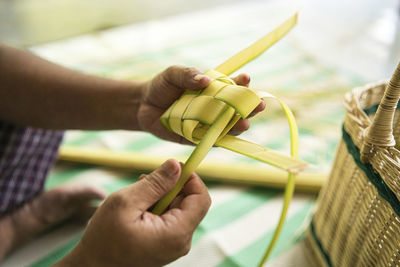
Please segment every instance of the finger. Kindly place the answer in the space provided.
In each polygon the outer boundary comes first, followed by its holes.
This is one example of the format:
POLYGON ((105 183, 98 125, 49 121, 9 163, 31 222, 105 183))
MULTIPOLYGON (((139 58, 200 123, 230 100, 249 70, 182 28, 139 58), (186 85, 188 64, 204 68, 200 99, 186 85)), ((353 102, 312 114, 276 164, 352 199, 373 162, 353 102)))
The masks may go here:
MULTIPOLYGON (((232 128, 229 132, 230 135, 239 135, 243 132, 249 129, 250 125, 248 119, 240 119, 232 128)), ((266 105, 265 105, 263 98, 259 105, 255 108, 247 118, 250 118, 254 116, 258 113, 264 110, 266 105)))
POLYGON ((183 90, 189 89, 193 90, 194 89, 200 89, 205 87, 209 84, 211 80, 208 76, 204 75, 201 71, 197 69, 192 67, 176 66, 170 66, 165 72, 164 78, 168 83, 173 85, 183 90))
POLYGON ((64 188, 67 190, 71 190, 68 194, 66 191, 65 200, 62 206, 64 210, 65 215, 73 215, 74 218, 81 222, 85 220, 89 219, 96 209, 96 208, 91 205, 92 201, 101 200, 105 199, 107 193, 104 189, 92 186, 76 187, 75 186, 70 188, 64 188))
POLYGON ((266 106, 264 99, 262 99, 259 105, 251 112, 247 118, 250 118, 254 116, 258 113, 264 110, 266 106))
MULTIPOLYGON (((175 208, 179 208, 183 199, 184 199, 186 195, 185 192, 185 185, 186 187, 188 182, 187 182, 179 193, 171 203, 169 207, 170 209, 175 208)), ((183 162, 179 162, 179 163, 182 169, 184 165, 184 163, 183 162)), ((189 182, 192 176, 191 177, 190 176, 188 180, 189 182)))
POLYGON ((210 83, 211 79, 196 68, 185 67, 181 66, 171 66, 161 73, 159 74, 151 81, 150 86, 151 90, 146 91, 146 95, 144 99, 144 102, 156 107, 163 109, 168 108, 172 103, 175 100, 182 95, 183 92, 187 89, 193 90, 200 89, 206 87, 210 83))
POLYGON ((248 86, 250 82, 250 76, 247 74, 246 73, 242 73, 237 76, 233 78, 232 78, 236 84, 243 86, 248 86))
POLYGON ((101 200, 106 198, 107 192, 103 189, 98 187, 92 186, 74 186, 76 185, 69 187, 63 187, 52 189, 55 190, 59 190, 61 194, 64 194, 66 202, 65 205, 75 205, 79 206, 80 204, 94 200, 101 200))
POLYGON ((176 183, 179 177, 181 170, 180 164, 176 160, 170 159, 165 162, 159 167, 151 173, 147 175, 139 181, 127 187, 125 190, 121 190, 119 194, 123 194, 125 198, 129 199, 128 201, 134 204, 137 209, 143 212, 149 209, 153 205, 161 199, 165 194, 171 190, 176 183))
POLYGON ((171 203, 169 206, 169 209, 179 208, 182 202, 185 197, 185 195, 181 192, 180 192, 171 203))
POLYGON ((230 135, 238 135, 245 131, 249 129, 250 125, 248 119, 239 119, 238 121, 232 128, 229 132, 230 135))
POLYGON ((197 174, 192 174, 192 175, 185 185, 182 191, 183 198, 179 204, 179 206, 174 209, 171 209, 162 215, 163 219, 173 224, 178 224, 173 227, 180 227, 189 231, 194 231, 206 214, 211 204, 211 199, 206 186, 197 174))
POLYGON ((48 226, 60 222, 80 210, 83 206, 87 206, 92 200, 104 199, 106 195, 106 190, 92 186, 85 186, 69 185, 55 188, 42 194, 31 203, 31 208, 33 212, 41 221, 43 225, 48 226))
MULTIPOLYGON (((244 73, 243 73, 231 79, 233 79, 234 80, 236 84, 243 86, 248 86, 250 82, 250 77, 248 74, 244 73)), ((265 103, 263 99, 261 99, 261 103, 257 106, 247 118, 249 118, 255 115, 259 112, 263 111, 265 108, 265 103)))

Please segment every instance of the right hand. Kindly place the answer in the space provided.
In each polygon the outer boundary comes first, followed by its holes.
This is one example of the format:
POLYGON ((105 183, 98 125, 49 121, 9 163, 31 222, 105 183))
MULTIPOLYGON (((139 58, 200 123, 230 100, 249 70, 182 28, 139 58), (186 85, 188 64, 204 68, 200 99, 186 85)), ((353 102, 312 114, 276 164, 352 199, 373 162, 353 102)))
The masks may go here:
POLYGON ((179 177, 181 170, 181 166, 176 160, 168 160, 160 167, 148 175, 142 175, 139 181, 110 195, 96 212, 92 218, 81 241, 70 254, 57 264, 61 266, 75 266, 79 265, 86 266, 162 266, 188 253, 191 245, 192 234, 208 210, 211 200, 206 187, 197 174, 193 174, 180 193, 165 213, 160 216, 155 215, 148 211, 160 198, 173 188, 179 177))
POLYGON ((98 200, 106 198, 106 192, 102 189, 91 186, 79 186, 67 184, 57 187, 45 192, 43 192, 30 201, 29 201, 22 206, 0 217, 0 261, 6 256, 16 249, 25 244, 33 238, 67 219, 74 219, 80 221, 85 221, 91 217, 97 208, 90 205, 92 200, 98 200))

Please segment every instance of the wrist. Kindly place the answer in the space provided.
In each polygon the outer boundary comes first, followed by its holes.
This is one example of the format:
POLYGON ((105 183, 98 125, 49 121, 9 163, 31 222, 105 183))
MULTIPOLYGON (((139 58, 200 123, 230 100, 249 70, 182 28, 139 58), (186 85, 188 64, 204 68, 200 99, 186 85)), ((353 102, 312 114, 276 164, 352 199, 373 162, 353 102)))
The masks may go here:
POLYGON ((81 243, 80 241, 73 249, 72 251, 59 261, 52 266, 57 267, 63 267, 88 266, 86 267, 95 266, 101 266, 97 264, 96 263, 96 256, 91 259, 89 259, 89 257, 88 253, 85 253, 81 243))
POLYGON ((104 103, 106 103, 103 107, 99 107, 104 112, 98 111, 104 115, 103 119, 104 129, 113 129, 136 130, 141 130, 138 121, 138 116, 137 116, 142 100, 145 84, 142 82, 120 81, 117 80, 113 90, 109 90, 108 94, 104 95, 104 103))
POLYGON ((131 89, 132 90, 130 103, 131 103, 131 111, 128 113, 130 117, 130 123, 126 129, 129 130, 141 131, 145 130, 141 127, 141 125, 139 121, 139 110, 143 102, 144 96, 148 86, 148 82, 136 82, 131 89))

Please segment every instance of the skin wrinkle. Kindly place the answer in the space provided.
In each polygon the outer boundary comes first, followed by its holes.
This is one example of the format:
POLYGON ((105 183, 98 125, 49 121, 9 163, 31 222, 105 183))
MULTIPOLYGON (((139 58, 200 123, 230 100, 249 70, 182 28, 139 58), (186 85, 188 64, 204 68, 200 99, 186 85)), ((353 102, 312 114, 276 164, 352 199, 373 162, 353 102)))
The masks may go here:
MULTIPOLYGON (((158 76, 151 82, 152 83, 148 86, 153 87, 169 88, 173 89, 174 92, 178 92, 182 90, 183 89, 179 89, 175 84, 170 83, 168 79, 166 79, 163 75, 162 77, 158 76), (161 86, 157 86, 157 83, 161 84, 159 85, 161 86)), ((159 109, 164 110, 169 107, 169 102, 164 105, 159 105, 155 104, 150 95, 151 90, 147 90, 148 94, 147 92, 145 99, 145 103, 146 103, 153 107, 159 109)), ((168 68, 166 72, 167 74, 168 72, 168 68)))

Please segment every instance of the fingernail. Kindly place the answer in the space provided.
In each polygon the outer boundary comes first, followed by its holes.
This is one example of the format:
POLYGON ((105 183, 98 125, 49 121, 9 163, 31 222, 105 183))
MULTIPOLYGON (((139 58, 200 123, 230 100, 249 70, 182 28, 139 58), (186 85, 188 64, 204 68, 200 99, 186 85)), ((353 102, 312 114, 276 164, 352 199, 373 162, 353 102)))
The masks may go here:
POLYGON ((209 78, 207 75, 202 74, 198 74, 196 75, 192 78, 196 81, 199 81, 204 78, 210 79, 209 78))
POLYGON ((172 176, 176 175, 179 171, 179 169, 174 161, 175 160, 168 160, 162 164, 160 168, 161 171, 171 176, 172 176))

